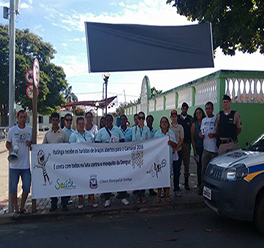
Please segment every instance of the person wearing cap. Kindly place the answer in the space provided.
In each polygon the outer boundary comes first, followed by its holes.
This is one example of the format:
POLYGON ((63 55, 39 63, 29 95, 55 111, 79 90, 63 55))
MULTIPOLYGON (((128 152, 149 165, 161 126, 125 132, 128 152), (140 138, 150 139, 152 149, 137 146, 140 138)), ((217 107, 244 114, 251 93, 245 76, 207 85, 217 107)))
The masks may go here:
POLYGON ((181 113, 182 114, 178 115, 178 123, 183 126, 184 132, 184 141, 182 145, 182 158, 184 166, 185 187, 186 190, 190 190, 189 184, 188 180, 190 175, 189 170, 190 161, 191 143, 191 130, 192 118, 191 116, 187 114, 189 106, 188 105, 185 101, 184 103, 183 101, 181 109, 181 113))
POLYGON ((237 144, 238 140, 237 141, 237 136, 241 133, 242 127, 240 116, 238 112, 234 110, 231 110, 231 99, 228 95, 224 95, 222 100, 223 110, 219 112, 216 116, 215 126, 216 132, 218 135, 217 145, 219 146, 218 153, 218 155, 220 155, 230 151, 237 150, 238 148, 237 144))
POLYGON ((173 175, 174 189, 175 196, 180 197, 181 195, 179 184, 180 173, 182 161, 182 145, 184 141, 184 130, 182 126, 183 125, 178 124, 178 117, 177 112, 176 110, 172 110, 171 113, 171 123, 170 127, 171 131, 173 131, 174 134, 176 139, 176 144, 177 144, 176 148, 173 149, 173 175))

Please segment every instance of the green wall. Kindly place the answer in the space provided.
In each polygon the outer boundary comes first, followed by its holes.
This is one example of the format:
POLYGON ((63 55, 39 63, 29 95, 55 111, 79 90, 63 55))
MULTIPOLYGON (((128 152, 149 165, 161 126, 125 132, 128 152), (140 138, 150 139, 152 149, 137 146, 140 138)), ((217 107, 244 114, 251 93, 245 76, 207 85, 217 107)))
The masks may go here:
MULTIPOLYGON (((246 144, 251 142, 264 132, 264 102, 260 103, 232 103, 231 109, 239 112, 241 117, 242 125, 242 133, 238 136, 239 144, 239 148, 242 148, 246 146, 246 144)), ((217 114, 222 108, 222 97, 225 93, 226 78, 232 78, 239 79, 237 78, 250 79, 264 79, 264 71, 241 71, 221 70, 201 78, 177 87, 151 98, 151 99, 155 99, 159 97, 164 96, 164 97, 172 92, 177 92, 182 89, 191 87, 194 89, 195 85, 197 85, 217 78, 217 103, 214 103, 214 114, 217 114)), ((154 119, 154 128, 159 129, 159 122, 161 117, 165 116, 170 120, 170 113, 171 110, 154 111, 147 113, 153 115, 154 119)), ((204 108, 204 104, 196 106, 194 101, 196 92, 193 90, 192 94, 193 102, 193 106, 190 106, 188 113, 193 116, 194 111, 198 107, 204 108)), ((128 115, 128 119, 132 125, 134 124, 133 115, 128 115)), ((179 114, 181 112, 180 108, 176 108, 179 114)), ((164 109, 166 104, 166 101, 164 101, 164 109)), ((177 97, 176 99, 175 105, 177 105, 177 97)))

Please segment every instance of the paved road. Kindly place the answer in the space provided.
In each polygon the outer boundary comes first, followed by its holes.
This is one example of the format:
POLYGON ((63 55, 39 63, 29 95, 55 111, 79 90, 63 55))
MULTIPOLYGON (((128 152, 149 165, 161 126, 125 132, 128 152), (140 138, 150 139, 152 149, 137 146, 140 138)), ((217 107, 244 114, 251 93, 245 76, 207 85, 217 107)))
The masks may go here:
POLYGON ((55 247, 73 248, 86 247, 100 248, 105 247, 129 247, 133 248, 148 247, 154 248, 157 247, 193 247, 197 248, 201 247, 205 248, 232 247, 246 247, 263 248, 264 238, 255 229, 252 223, 229 220, 218 216, 208 208, 191 210, 172 210, 143 213, 127 213, 116 215, 89 216, 78 218, 59 220, 42 221, 38 220, 30 223, 26 223, 3 225, 0 228, 0 247, 20 247, 30 248, 36 247, 40 248, 55 247))

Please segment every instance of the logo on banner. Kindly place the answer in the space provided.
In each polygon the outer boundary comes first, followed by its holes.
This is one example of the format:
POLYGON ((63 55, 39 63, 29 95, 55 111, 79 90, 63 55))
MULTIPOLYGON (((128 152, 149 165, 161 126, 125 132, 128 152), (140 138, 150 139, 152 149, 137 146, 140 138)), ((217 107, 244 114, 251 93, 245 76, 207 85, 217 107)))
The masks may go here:
POLYGON ((162 168, 164 168, 165 167, 167 163, 165 159, 162 160, 160 164, 159 159, 159 158, 158 155, 155 159, 155 161, 153 165, 151 165, 151 167, 149 171, 146 172, 149 174, 151 174, 152 177, 155 177, 155 174, 158 179, 160 173, 161 175, 162 173, 162 168))
POLYGON ((139 167, 141 168, 143 164, 143 151, 141 150, 139 151, 138 149, 137 151, 133 151, 131 154, 132 158, 132 166, 135 170, 135 167, 139 167))
POLYGON ((47 186, 46 185, 47 180, 51 186, 52 182, 49 177, 46 169, 46 165, 51 154, 48 154, 47 158, 45 160, 45 154, 43 150, 39 150, 37 155, 37 159, 38 163, 37 165, 35 164, 33 169, 38 168, 42 169, 44 182, 43 186, 47 186))
POLYGON ((97 175, 92 175, 91 174, 90 179, 89 185, 91 189, 95 189, 99 187, 98 186, 97 175))
POLYGON ((59 177, 56 182, 58 183, 55 186, 56 189, 59 190, 67 190, 76 189, 76 186, 71 178, 68 179, 62 182, 61 181, 59 177))

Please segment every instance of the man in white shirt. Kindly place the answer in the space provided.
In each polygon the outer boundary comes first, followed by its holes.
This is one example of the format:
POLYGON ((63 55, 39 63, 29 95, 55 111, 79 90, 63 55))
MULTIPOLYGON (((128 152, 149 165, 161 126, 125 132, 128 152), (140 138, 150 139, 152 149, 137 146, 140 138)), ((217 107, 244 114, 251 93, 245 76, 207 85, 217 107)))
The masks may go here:
MULTIPOLYGON (((44 137, 43 144, 58 143, 67 143, 68 141, 68 136, 66 132, 67 131, 65 131, 59 127, 60 117, 58 113, 55 112, 51 114, 51 118, 52 128, 48 131, 46 132, 44 137)), ((51 197, 51 205, 50 212, 54 212, 57 208, 58 197, 51 197)), ((70 197, 61 197, 61 201, 62 209, 63 212, 68 210, 67 205, 69 198, 70 197)))
POLYGON ((32 135, 32 128, 27 126, 26 125, 27 115, 24 110, 20 110, 17 114, 18 124, 10 129, 7 136, 6 148, 8 149, 9 153, 13 153, 13 152, 17 154, 17 161, 9 161, 10 175, 9 187, 11 200, 13 204, 15 213, 16 215, 25 213, 25 204, 28 194, 30 191, 31 178, 29 156, 29 149, 31 145, 32 135), (21 201, 20 212, 19 210, 17 200, 17 187, 19 180, 19 176, 21 176, 23 192, 21 201))
POLYGON ((208 165, 211 159, 213 159, 216 155, 217 157, 216 137, 215 122, 216 117, 213 114, 214 107, 212 102, 207 102, 205 106, 205 110, 207 115, 208 116, 203 119, 202 120, 200 137, 204 139, 203 144, 204 148, 202 158, 202 178, 208 165))

